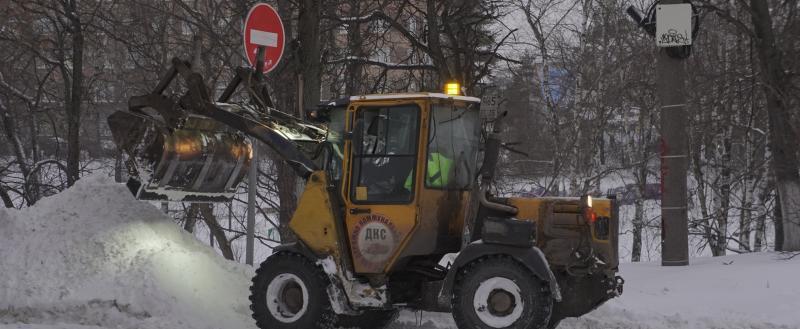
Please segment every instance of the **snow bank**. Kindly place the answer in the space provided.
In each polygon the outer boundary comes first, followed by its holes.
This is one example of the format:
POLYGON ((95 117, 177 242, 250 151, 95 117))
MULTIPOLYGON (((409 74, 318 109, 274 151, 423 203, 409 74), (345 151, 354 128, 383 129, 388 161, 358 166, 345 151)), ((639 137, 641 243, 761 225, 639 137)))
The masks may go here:
POLYGON ((592 314, 587 320, 600 320, 614 314, 625 316, 650 316, 655 321, 661 321, 663 325, 652 327, 687 328, 800 328, 800 316, 797 312, 800 308, 800 259, 784 260, 782 255, 774 253, 758 253, 712 258, 694 258, 689 267, 662 267, 657 263, 623 264, 622 271, 628 278, 624 296, 592 314))
POLYGON ((152 205, 134 200, 126 188, 100 175, 82 179, 67 191, 41 201, 33 207, 21 211, 0 209, 0 323, 24 323, 55 324, 61 327, 80 325, 121 328, 254 328, 249 315, 248 286, 252 271, 249 267, 226 261, 218 256, 210 249, 182 230, 152 205))
MULTIPOLYGON (((558 329, 606 329, 611 328, 630 329, 702 329, 706 328, 745 329, 800 329, 800 255, 791 260, 784 260, 785 256, 775 253, 758 253, 712 258, 694 258, 689 267, 661 267, 659 263, 630 263, 621 265, 621 275, 627 280, 623 297, 611 300, 597 310, 578 319, 565 319, 558 329)), ((456 328, 448 314, 423 313, 421 318, 415 313, 404 313, 395 328, 416 328, 416 322, 440 328, 456 328)))

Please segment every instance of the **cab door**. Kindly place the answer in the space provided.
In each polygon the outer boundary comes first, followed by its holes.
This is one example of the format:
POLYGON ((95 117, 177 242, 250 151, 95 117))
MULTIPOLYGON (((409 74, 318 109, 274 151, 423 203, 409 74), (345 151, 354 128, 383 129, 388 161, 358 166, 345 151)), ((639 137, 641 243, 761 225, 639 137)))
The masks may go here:
POLYGON ((354 267, 356 273, 385 273, 401 250, 416 226, 417 220, 417 194, 419 154, 423 144, 420 140, 420 128, 424 102, 391 102, 363 104, 349 108, 351 130, 347 157, 348 179, 342 191, 346 206, 346 223, 354 267))

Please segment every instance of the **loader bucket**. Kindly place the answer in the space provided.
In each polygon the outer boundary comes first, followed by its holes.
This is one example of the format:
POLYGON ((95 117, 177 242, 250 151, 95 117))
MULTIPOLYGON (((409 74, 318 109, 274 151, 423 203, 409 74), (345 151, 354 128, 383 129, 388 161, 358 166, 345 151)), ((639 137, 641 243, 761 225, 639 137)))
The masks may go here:
POLYGON ((237 187, 249 169, 252 153, 252 147, 248 139, 224 125, 204 116, 196 115, 188 115, 180 127, 170 129, 161 121, 142 113, 117 111, 109 117, 108 121, 115 143, 128 158, 128 166, 131 176, 128 186, 138 199, 150 200, 201 202, 223 202, 231 199, 237 187))

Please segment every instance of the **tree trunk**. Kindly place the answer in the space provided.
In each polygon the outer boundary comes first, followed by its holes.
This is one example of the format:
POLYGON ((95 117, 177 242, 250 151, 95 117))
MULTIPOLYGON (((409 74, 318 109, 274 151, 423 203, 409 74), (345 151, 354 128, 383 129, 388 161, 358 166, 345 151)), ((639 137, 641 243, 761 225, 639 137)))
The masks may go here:
POLYGON ((641 197, 637 197, 635 203, 635 214, 632 223, 633 245, 632 243, 631 260, 633 262, 637 262, 641 261, 642 242, 643 220, 643 201, 641 197))
POLYGON ((767 239, 766 238, 766 218, 768 217, 767 202, 772 190, 772 179, 768 178, 766 186, 759 194, 759 213, 757 219, 756 217, 754 244, 753 251, 758 252, 766 250, 767 239))
MULTIPOLYGON (((292 55, 286 56, 287 61, 283 70, 280 71, 276 81, 281 83, 274 83, 275 101, 279 109, 291 113, 297 114, 297 75, 300 55, 296 43, 292 41, 295 36, 294 27, 291 20, 283 20, 286 37, 285 49, 290 50, 292 55)), ((288 225, 296 205, 295 186, 297 177, 291 168, 270 150, 266 150, 267 157, 273 162, 277 173, 276 185, 279 202, 278 211, 278 230, 281 236, 281 243, 294 241, 288 225)), ((278 0, 278 13, 283 17, 291 17, 295 14, 292 2, 287 0, 278 0)))
POLYGON ((773 208, 774 226, 775 235, 774 240, 774 251, 783 251, 784 239, 784 233, 782 216, 783 212, 782 213, 781 197, 779 192, 776 192, 774 210, 773 208))
POLYGON ((719 206, 716 217, 716 224, 717 230, 714 243, 711 243, 713 256, 725 256, 727 247, 727 238, 728 214, 730 209, 731 187, 731 169, 729 165, 731 162, 731 144, 732 126, 729 126, 726 130, 723 142, 723 154, 722 158, 724 165, 721 170, 719 178, 721 182, 719 190, 719 206))
POLYGON ((81 106, 83 87, 83 63, 84 41, 82 26, 80 20, 77 16, 77 5, 71 0, 70 8, 66 8, 68 17, 70 19, 72 32, 72 55, 71 88, 67 102, 66 110, 67 126, 67 144, 68 148, 67 159, 67 170, 68 186, 72 186, 79 178, 80 174, 80 136, 81 106))
POLYGON ((300 44, 299 55, 300 66, 298 68, 300 77, 302 94, 300 98, 301 102, 297 113, 301 118, 305 117, 305 110, 308 108, 316 108, 320 101, 321 70, 322 72, 320 29, 321 14, 320 1, 316 0, 302 0, 302 4, 299 11, 298 24, 298 39, 300 44))
POLYGON ((753 205, 752 201, 749 198, 747 188, 743 189, 742 208, 740 214, 739 227, 739 249, 745 251, 751 251, 750 244, 751 225, 752 217, 752 211, 751 209, 753 205))
POLYGON ((646 191, 648 172, 648 149, 645 141, 649 140, 650 136, 649 130, 645 131, 650 113, 642 111, 640 113, 639 121, 640 143, 638 152, 640 155, 639 163, 636 168, 636 177, 637 183, 635 203, 635 211, 634 218, 632 222, 633 230, 632 262, 636 262, 641 261, 642 237, 644 226, 644 196, 646 191))
MULTIPOLYGON (((37 114, 33 107, 29 105, 31 112, 29 116, 28 124, 30 131, 30 142, 29 144, 30 148, 29 152, 31 156, 31 163, 32 165, 40 162, 41 158, 38 141, 39 133, 37 114)), ((26 193, 29 195, 28 199, 31 200, 31 204, 37 202, 41 197, 40 173, 34 170, 26 180, 27 189, 26 193)))
POLYGON ((5 207, 8 208, 14 208, 14 206, 13 202, 11 198, 7 192, 3 187, 4 186, 0 185, 0 200, 2 200, 5 207))
POLYGON ((714 238, 709 219, 710 217, 707 204, 708 200, 708 197, 706 193, 706 184, 702 158, 702 135, 697 135, 693 138, 694 140, 692 150, 692 161, 691 161, 694 177, 697 183, 697 189, 696 191, 701 213, 701 218, 694 221, 691 227, 695 227, 700 224, 704 237, 708 241, 710 245, 713 245, 714 238))
POLYGON ((782 251, 800 251, 800 176, 798 172, 797 145, 797 136, 791 125, 791 110, 785 100, 791 92, 787 89, 791 84, 782 63, 781 52, 777 47, 768 2, 763 0, 751 0, 751 17, 756 37, 756 47, 761 68, 760 73, 764 83, 762 84, 767 101, 767 108, 770 133, 769 140, 769 148, 773 155, 772 168, 775 174, 777 191, 780 196, 783 238, 782 245, 782 251))
POLYGON ((183 229, 188 232, 193 233, 196 225, 197 219, 199 214, 199 210, 198 208, 199 204, 192 204, 186 211, 185 220, 184 224, 183 229))
POLYGON ((286 243, 295 241, 295 237, 289 227, 289 223, 297 205, 297 198, 295 194, 297 183, 297 176, 289 165, 282 162, 276 164, 278 175, 277 184, 279 194, 280 204, 278 211, 279 223, 280 227, 278 228, 280 233, 281 243, 286 243))
POLYGON ((7 108, 0 98, 0 119, 2 122, 5 132, 5 136, 9 141, 17 163, 23 176, 27 176, 30 171, 27 155, 18 133, 13 114, 9 113, 7 108))
MULTIPOLYGON (((356 61, 351 61, 347 63, 347 74, 345 84, 345 96, 357 95, 363 93, 363 85, 361 77, 362 65, 356 61)), ((360 22, 357 21, 348 23, 348 45, 349 55, 358 58, 365 56, 363 46, 363 41, 360 22)), ((356 17, 360 15, 360 6, 361 0, 351 0, 349 4, 350 9, 348 15, 352 17, 356 17)))
POLYGON ((124 165, 123 156, 122 152, 118 151, 116 151, 115 155, 114 176, 115 182, 119 183, 123 183, 123 171, 126 170, 124 165))
POLYGON ((198 207, 204 221, 216 241, 219 248, 223 255, 223 257, 229 260, 234 260, 234 257, 230 242, 227 238, 224 229, 220 226, 214 213, 211 204, 199 204, 198 207))

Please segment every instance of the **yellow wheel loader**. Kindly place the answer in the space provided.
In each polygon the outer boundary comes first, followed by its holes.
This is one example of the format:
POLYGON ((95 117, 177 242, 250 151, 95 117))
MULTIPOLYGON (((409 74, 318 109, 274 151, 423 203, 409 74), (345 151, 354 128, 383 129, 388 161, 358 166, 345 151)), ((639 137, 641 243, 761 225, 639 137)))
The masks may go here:
POLYGON ((581 316, 621 293, 623 281, 618 275, 618 211, 614 199, 584 197, 500 198, 488 193, 502 146, 498 119, 493 131, 482 137, 478 98, 450 94, 416 93, 355 96, 321 105, 305 120, 275 110, 258 70, 241 68, 217 101, 211 100, 202 77, 181 60, 174 59, 172 68, 151 94, 131 98, 129 111, 119 111, 108 118, 117 145, 126 155, 130 178, 128 186, 139 199, 211 202, 229 200, 251 163, 251 137, 270 147, 305 180, 305 187, 288 227, 297 240, 280 246, 258 268, 252 282, 250 299, 253 318, 261 329, 292 328, 380 328, 394 320, 399 309, 451 312, 459 328, 555 328, 562 318, 581 316), (165 95, 166 89, 180 75, 186 90, 182 95, 165 95), (246 91, 241 102, 230 102, 239 85, 246 91))

